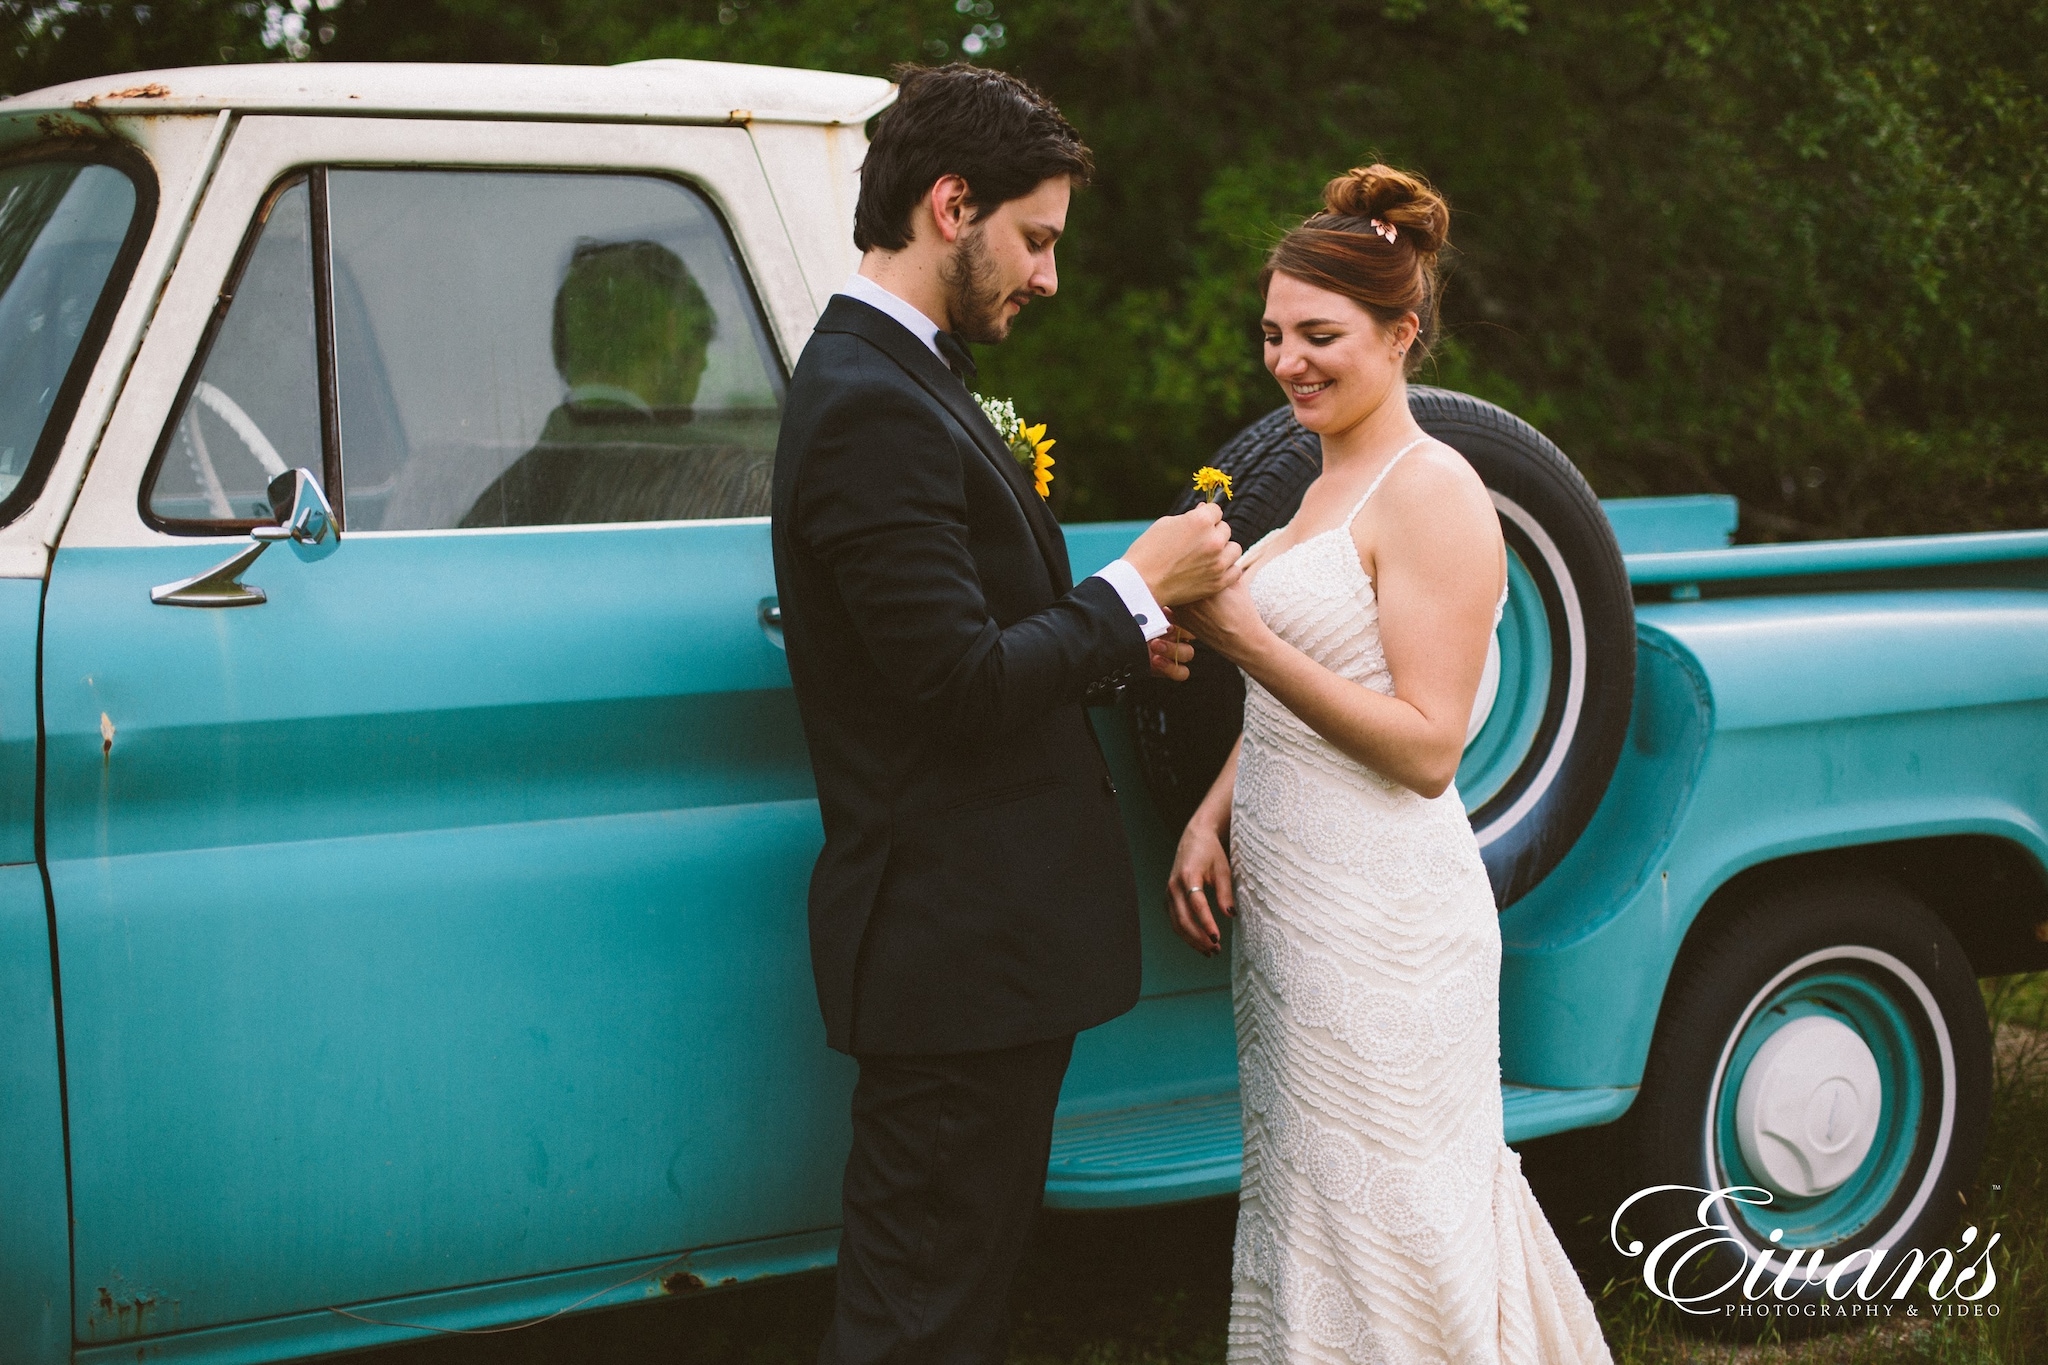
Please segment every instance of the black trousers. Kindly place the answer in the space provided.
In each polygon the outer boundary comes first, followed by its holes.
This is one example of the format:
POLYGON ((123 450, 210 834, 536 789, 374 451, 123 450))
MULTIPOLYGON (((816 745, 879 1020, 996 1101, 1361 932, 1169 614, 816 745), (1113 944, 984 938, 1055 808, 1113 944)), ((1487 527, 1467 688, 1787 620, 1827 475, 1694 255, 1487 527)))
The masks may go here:
POLYGON ((862 1058, 852 1105, 853 1137, 843 1184, 844 1227, 839 1252, 835 1316, 820 1351, 820 1365, 1001 1365, 1006 1347, 1009 1290, 1043 1195, 1054 1110, 1074 1042, 1071 1036, 995 1051, 943 1056, 862 1058))

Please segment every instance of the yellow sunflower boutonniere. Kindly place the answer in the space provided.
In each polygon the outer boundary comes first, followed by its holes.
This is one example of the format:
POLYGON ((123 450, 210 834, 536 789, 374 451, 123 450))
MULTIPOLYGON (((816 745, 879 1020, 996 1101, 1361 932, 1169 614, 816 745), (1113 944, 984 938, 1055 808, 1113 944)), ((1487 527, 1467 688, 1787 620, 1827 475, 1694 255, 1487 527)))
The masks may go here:
POLYGON ((976 401, 1015 459, 1034 477, 1036 490, 1042 499, 1048 497, 1053 475, 1050 471, 1055 462, 1048 453, 1056 441, 1045 436, 1046 424, 1026 425, 1018 415, 1011 401, 976 395, 976 401))
POLYGON ((1203 466, 1193 474, 1193 485, 1196 491, 1205 495, 1206 500, 1212 504, 1232 496, 1231 476, 1211 466, 1203 466))

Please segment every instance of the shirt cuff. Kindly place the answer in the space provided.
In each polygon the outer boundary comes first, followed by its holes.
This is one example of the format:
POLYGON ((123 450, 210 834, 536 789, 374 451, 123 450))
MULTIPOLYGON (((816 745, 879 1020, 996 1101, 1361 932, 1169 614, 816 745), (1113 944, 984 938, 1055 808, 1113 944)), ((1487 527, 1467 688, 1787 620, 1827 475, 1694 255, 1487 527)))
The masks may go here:
POLYGON ((1137 570, 1125 560, 1117 559, 1092 576, 1107 581, 1124 603, 1148 642, 1166 635, 1170 623, 1137 570))

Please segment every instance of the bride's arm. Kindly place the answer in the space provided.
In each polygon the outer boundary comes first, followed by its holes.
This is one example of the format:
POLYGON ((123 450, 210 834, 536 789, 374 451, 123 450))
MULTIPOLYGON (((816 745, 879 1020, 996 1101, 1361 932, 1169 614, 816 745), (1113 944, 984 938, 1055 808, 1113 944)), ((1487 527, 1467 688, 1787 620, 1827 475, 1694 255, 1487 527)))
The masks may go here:
POLYGON ((1202 889, 1211 886, 1217 907, 1225 916, 1234 915, 1234 896, 1229 859, 1225 846, 1229 831, 1232 798, 1242 742, 1241 734, 1214 782, 1183 833, 1168 880, 1168 909, 1174 931, 1196 950, 1210 956, 1220 950, 1220 934, 1202 889))
POLYGON ((1175 609, 1177 619, 1246 672, 1324 738, 1352 758, 1429 798, 1443 793, 1455 776, 1485 659, 1504 568, 1497 516, 1476 473, 1447 452, 1428 452, 1433 458, 1414 460, 1376 496, 1374 576, 1382 642, 1397 693, 1388 697, 1334 674, 1274 634, 1259 618, 1242 584, 1203 602, 1175 609))

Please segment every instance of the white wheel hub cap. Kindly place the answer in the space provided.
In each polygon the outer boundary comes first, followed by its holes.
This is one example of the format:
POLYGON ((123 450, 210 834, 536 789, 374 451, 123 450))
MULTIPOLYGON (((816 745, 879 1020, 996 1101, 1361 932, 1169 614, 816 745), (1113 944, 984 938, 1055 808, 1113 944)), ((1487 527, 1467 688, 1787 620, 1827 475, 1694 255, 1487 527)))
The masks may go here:
POLYGON ((1736 1130, 1744 1160, 1765 1186, 1778 1194, 1809 1199, 1839 1187, 1855 1172, 1874 1142, 1881 1110, 1881 1080, 1872 1050, 1854 1030, 1834 1019, 1810 1014, 1787 1023, 1760 1046, 1742 1079, 1736 1106, 1736 1130))

